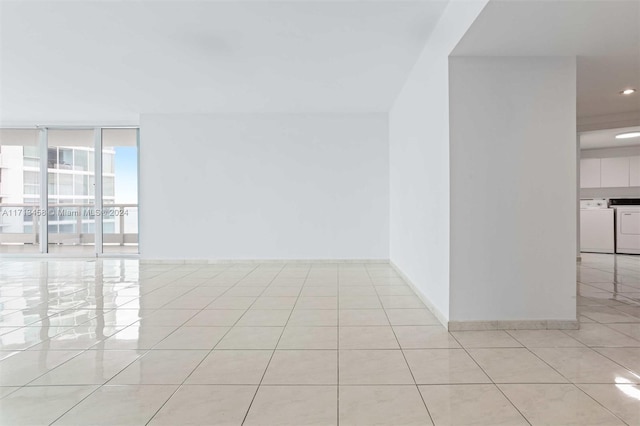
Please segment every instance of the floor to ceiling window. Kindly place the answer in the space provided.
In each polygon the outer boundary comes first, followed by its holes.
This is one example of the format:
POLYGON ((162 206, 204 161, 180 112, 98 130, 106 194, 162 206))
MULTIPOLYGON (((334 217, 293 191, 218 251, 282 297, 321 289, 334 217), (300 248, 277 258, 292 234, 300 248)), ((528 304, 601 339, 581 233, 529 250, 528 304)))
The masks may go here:
POLYGON ((39 129, 0 129, 0 253, 18 254, 23 253, 50 253, 81 256, 106 254, 134 254, 138 252, 138 199, 137 190, 138 168, 138 128, 43 128, 39 129))
POLYGON ((103 247, 103 253, 138 253, 138 146, 137 142, 138 134, 138 129, 117 129, 111 128, 102 130, 102 187, 103 213, 102 217, 103 247))
POLYGON ((39 130, 31 130, 3 129, 0 133, 0 253, 38 253, 40 237, 40 217, 35 210, 39 207, 41 186, 40 169, 39 130))
POLYGON ((48 253, 66 253, 91 254, 95 252, 95 218, 92 212, 95 202, 94 129, 50 129, 47 133, 48 215, 48 253))

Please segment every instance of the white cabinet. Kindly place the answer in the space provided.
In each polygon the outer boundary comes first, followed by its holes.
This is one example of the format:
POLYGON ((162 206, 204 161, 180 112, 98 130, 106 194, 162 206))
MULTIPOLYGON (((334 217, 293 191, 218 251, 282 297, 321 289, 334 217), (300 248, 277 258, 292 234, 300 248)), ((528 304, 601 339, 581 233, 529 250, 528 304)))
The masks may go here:
POLYGON ((595 158, 580 159, 580 188, 609 188, 632 187, 640 187, 640 156, 635 156, 631 157, 595 158))
POLYGON ((598 158, 590 158, 588 159, 580 159, 580 188, 601 188, 601 160, 598 158))
POLYGON ((629 157, 629 186, 636 187, 640 187, 640 156, 633 157, 629 157))
POLYGON ((604 188, 617 187, 629 187, 629 157, 618 157, 614 158, 601 158, 601 169, 600 186, 604 188))

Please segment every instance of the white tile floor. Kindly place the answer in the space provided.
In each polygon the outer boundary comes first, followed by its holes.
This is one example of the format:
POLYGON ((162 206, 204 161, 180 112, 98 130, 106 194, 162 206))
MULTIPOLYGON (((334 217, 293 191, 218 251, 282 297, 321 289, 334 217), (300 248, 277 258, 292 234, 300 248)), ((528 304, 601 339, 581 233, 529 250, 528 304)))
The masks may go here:
POLYGON ((1 260, 0 264, 0 425, 70 424, 160 424, 365 425, 534 424, 571 425, 640 424, 640 260, 637 256, 587 255, 578 267, 580 331, 515 331, 447 332, 389 265, 376 264, 140 265, 134 260, 73 261, 1 260))

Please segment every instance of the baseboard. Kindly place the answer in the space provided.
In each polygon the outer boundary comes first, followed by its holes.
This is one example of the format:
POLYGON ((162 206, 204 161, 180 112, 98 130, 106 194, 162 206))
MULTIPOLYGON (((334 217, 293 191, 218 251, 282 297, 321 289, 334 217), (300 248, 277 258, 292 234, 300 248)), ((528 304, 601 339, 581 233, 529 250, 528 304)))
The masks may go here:
POLYGON ((390 260, 389 263, 392 267, 412 289, 416 296, 421 300, 440 322, 446 329, 448 326, 448 320, 444 314, 425 296, 411 280, 394 262, 390 260))
POLYGON ((209 265, 226 264, 310 264, 330 263, 343 264, 389 264, 389 259, 140 259, 140 264, 147 264, 151 265, 156 264, 174 265, 195 264, 209 265))
POLYGON ((579 322, 576 320, 504 320, 482 321, 449 321, 417 287, 411 280, 393 261, 389 261, 389 263, 411 288, 414 292, 448 331, 466 331, 489 330, 570 330, 579 329, 579 322))
POLYGON ((579 329, 579 322, 576 320, 498 320, 494 321, 449 321, 448 326, 448 331, 467 331, 490 330, 574 330, 579 329))

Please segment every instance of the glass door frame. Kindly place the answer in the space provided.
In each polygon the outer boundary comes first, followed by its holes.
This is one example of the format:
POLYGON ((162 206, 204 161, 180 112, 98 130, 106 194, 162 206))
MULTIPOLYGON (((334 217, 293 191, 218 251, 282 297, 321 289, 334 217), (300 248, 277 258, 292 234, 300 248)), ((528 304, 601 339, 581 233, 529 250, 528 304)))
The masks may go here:
MULTIPOLYGON (((103 215, 95 216, 94 231, 94 244, 95 250, 92 255, 73 253, 49 253, 49 191, 48 154, 49 130, 93 130, 94 168, 94 210, 103 213, 103 172, 102 137, 103 129, 136 129, 137 168, 138 214, 137 218, 139 230, 140 217, 139 212, 139 168, 140 158, 139 154, 140 142, 140 126, 126 125, 121 126, 38 126, 39 131, 38 150, 40 157, 40 185, 39 208, 42 213, 39 218, 39 254, 0 254, 0 257, 28 257, 32 256, 73 257, 87 258, 100 257, 127 258, 139 258, 139 250, 137 254, 126 253, 104 253, 103 246, 103 215)), ((138 244, 140 239, 138 233, 138 244)))

